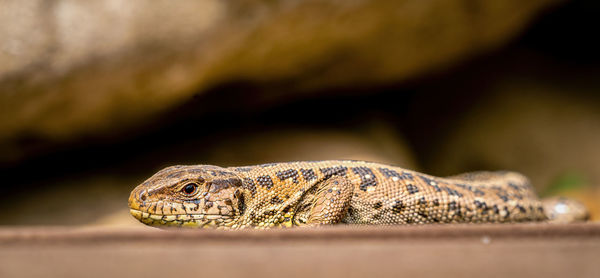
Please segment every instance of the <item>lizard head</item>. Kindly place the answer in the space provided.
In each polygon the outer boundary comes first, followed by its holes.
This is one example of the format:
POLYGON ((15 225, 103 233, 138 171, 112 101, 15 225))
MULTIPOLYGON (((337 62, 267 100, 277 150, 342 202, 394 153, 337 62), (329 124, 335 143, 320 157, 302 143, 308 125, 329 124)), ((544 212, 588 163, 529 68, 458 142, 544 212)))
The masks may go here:
POLYGON ((242 181, 234 172, 220 167, 204 165, 196 166, 174 166, 163 169, 135 188, 131 193, 129 200, 130 211, 133 216, 145 224, 153 226, 219 227, 225 227, 233 225, 240 216, 244 209, 244 200, 242 190, 242 181))

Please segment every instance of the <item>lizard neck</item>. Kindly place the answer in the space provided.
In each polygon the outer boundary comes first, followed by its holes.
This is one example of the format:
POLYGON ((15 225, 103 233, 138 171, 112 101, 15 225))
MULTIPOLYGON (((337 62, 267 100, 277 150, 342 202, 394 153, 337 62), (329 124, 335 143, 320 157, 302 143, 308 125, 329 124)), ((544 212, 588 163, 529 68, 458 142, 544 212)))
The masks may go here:
POLYGON ((311 196, 314 190, 315 186, 319 181, 318 179, 306 180, 302 178, 300 170, 292 167, 283 171, 279 170, 270 171, 264 168, 245 168, 233 168, 242 181, 242 198, 244 205, 239 218, 235 222, 234 227, 250 227, 267 228, 277 226, 285 226, 287 227, 299 224, 294 222, 302 221, 302 216, 297 214, 300 208, 299 205, 301 201, 311 196))

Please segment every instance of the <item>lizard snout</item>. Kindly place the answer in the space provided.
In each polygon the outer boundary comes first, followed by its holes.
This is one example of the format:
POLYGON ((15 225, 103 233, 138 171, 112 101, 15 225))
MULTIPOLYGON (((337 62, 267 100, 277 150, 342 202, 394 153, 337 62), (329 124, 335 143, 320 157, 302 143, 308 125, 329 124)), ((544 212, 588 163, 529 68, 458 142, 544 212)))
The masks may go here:
POLYGON ((138 187, 133 190, 130 195, 128 200, 128 204, 129 208, 134 209, 139 209, 141 204, 148 198, 148 195, 147 190, 138 187))

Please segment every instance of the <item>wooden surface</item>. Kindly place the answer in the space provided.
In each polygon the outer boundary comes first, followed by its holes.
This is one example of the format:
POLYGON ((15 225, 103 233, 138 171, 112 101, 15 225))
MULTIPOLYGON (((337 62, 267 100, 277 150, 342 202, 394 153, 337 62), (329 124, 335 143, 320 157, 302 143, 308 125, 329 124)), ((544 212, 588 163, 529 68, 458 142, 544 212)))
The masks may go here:
POLYGON ((400 227, 355 227, 341 226, 317 229, 298 229, 265 231, 161 230, 150 228, 131 229, 47 227, 0 228, 0 277, 177 277, 183 275, 192 277, 438 277, 600 277, 600 223, 563 225, 533 224, 505 225, 480 225, 400 227))

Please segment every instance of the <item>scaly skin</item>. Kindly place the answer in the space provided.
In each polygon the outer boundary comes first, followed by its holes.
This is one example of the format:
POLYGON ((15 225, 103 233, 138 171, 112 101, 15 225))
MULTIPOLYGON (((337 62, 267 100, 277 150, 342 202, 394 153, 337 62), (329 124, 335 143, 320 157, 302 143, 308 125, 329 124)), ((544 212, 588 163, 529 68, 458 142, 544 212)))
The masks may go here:
POLYGON ((524 175, 512 172, 477 172, 444 178, 436 177, 397 167, 370 162, 333 160, 328 161, 276 163, 245 167, 234 167, 224 168, 206 165, 169 167, 160 171, 132 191, 129 200, 131 214, 145 224, 157 226, 213 227, 226 229, 310 226, 341 223, 379 225, 440 223, 496 223, 546 220, 542 206, 524 175))

